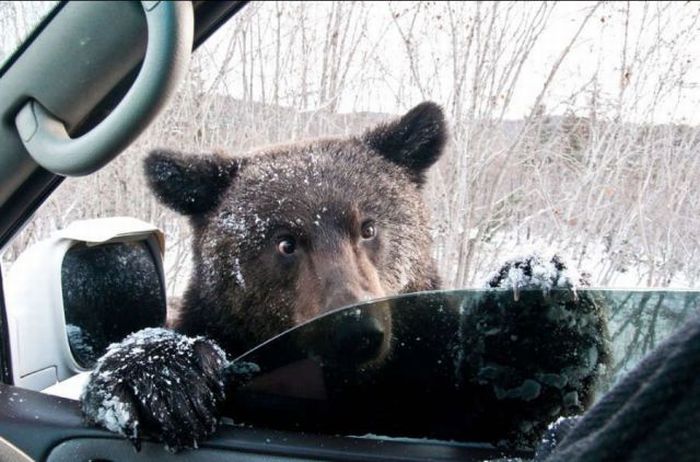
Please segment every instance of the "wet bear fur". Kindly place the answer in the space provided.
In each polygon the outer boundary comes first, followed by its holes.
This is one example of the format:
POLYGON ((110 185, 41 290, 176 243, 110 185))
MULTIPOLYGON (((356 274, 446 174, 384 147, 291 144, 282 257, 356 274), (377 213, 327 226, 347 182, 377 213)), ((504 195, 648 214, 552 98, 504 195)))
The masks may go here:
MULTIPOLYGON (((376 127, 359 136, 322 139, 270 147, 242 157, 221 154, 189 155, 163 150, 151 152, 144 166, 154 194, 167 206, 190 218, 192 228, 193 272, 173 329, 146 329, 109 348, 93 372, 80 400, 87 421, 128 436, 136 445, 144 432, 162 440, 171 448, 192 447, 215 430, 225 387, 223 370, 230 360, 277 334, 335 308, 384 296, 439 289, 440 283, 431 254, 430 217, 421 194, 428 169, 441 157, 447 136, 445 119, 439 106, 426 101, 397 120, 376 127)), ((574 291, 579 282, 561 261, 532 258, 508 262, 488 283, 492 287, 521 290, 529 308, 514 312, 499 293, 486 294, 462 316, 455 313, 444 318, 457 335, 445 342, 438 331, 430 333, 432 318, 424 308, 411 320, 396 320, 380 309, 368 311, 370 328, 382 334, 368 382, 390 393, 410 378, 416 359, 451 365, 435 371, 434 380, 459 389, 458 399, 468 437, 511 445, 531 446, 547 425, 558 417, 582 412, 592 400, 594 384, 609 359, 601 304, 574 291), (397 345, 418 335, 426 339, 420 352, 394 353, 397 345), (552 312, 550 288, 567 288, 556 302, 558 312, 552 312), (532 277, 543 266, 552 270, 542 277, 532 277)), ((430 403, 415 404, 416 412, 430 412, 430 403)), ((409 415, 413 403, 402 403, 400 407, 409 415)))

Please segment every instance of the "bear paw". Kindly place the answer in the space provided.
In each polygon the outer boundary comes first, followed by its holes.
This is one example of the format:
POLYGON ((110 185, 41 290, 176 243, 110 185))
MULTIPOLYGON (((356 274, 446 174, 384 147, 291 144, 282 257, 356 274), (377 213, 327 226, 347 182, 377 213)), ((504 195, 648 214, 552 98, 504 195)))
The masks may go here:
POLYGON ((513 289, 515 304, 506 291, 489 291, 465 311, 467 318, 462 324, 459 337, 463 339, 463 382, 473 384, 483 396, 480 406, 486 424, 491 424, 506 436, 508 444, 533 446, 549 423, 559 418, 580 414, 592 404, 599 380, 607 371, 610 361, 609 337, 607 332, 605 300, 594 291, 576 290, 590 285, 586 276, 581 276, 558 257, 544 258, 539 255, 532 255, 507 261, 487 282, 487 288, 513 289))
POLYGON ((165 443, 167 448, 174 451, 189 447, 196 447, 198 442, 215 431, 218 420, 218 405, 224 398, 223 368, 227 365, 226 355, 214 342, 203 337, 190 338, 162 328, 148 328, 132 334, 118 344, 112 344, 103 357, 99 359, 81 396, 81 408, 88 423, 98 425, 125 436, 139 449, 141 434, 152 435, 165 443))
POLYGON ((576 297, 576 288, 590 285, 587 274, 582 275, 567 265, 559 255, 555 255, 548 259, 537 254, 530 255, 516 258, 506 261, 499 270, 494 273, 488 278, 486 286, 490 288, 506 288, 513 289, 516 301, 518 300, 520 291, 525 290, 539 289, 546 293, 553 289, 570 289, 576 297))

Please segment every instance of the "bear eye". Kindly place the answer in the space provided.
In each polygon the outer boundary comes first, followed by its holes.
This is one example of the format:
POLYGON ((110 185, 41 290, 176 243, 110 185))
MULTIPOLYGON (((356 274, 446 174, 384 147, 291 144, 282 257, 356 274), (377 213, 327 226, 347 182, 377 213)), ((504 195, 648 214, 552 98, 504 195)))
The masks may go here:
POLYGON ((362 238, 366 240, 374 238, 376 235, 376 229, 375 224, 373 220, 366 220, 362 225, 361 230, 361 234, 362 238))
POLYGON ((284 256, 289 256, 294 254, 296 250, 296 241, 291 237, 285 237, 280 239, 277 245, 277 252, 284 256))

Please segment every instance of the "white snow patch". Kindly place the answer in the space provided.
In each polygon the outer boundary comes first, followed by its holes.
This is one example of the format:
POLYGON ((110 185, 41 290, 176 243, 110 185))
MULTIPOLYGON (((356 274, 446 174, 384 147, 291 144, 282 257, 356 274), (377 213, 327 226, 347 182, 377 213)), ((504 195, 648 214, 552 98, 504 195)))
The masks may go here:
POLYGON ((233 270, 233 274, 235 279, 237 283, 242 289, 246 288, 245 280, 241 271, 241 267, 239 258, 237 256, 235 259, 234 257, 233 270))
POLYGON ((126 404, 120 401, 117 397, 112 395, 104 399, 97 410, 97 420, 109 430, 126 436, 125 431, 128 427, 131 415, 126 404))
MULTIPOLYGON (((43 390, 42 393, 74 400, 79 400, 81 394, 85 386, 88 382, 90 376, 90 372, 84 372, 75 375, 67 379, 57 383, 43 390)), ((107 377, 108 371, 104 371, 101 375, 107 377)))
POLYGON ((546 292, 556 288, 569 288, 575 291, 582 279, 581 275, 560 257, 553 255, 544 256, 539 253, 533 253, 507 260, 504 265, 510 267, 505 275, 500 275, 500 269, 491 273, 487 280, 487 286, 489 281, 500 278, 497 288, 513 289, 517 300, 519 292, 524 289, 540 289, 546 292), (559 270, 556 264, 557 259, 565 264, 566 268, 559 270))

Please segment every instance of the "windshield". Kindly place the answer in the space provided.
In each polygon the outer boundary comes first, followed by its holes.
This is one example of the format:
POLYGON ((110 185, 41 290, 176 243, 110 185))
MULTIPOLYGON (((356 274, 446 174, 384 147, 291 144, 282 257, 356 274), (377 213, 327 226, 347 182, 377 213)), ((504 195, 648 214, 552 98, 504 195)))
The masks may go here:
POLYGON ((473 442, 493 440, 496 433, 506 440, 538 420, 551 421, 546 414, 578 414, 587 399, 595 400, 649 351, 698 311, 699 291, 616 291, 588 289, 574 292, 555 290, 546 295, 539 291, 521 292, 516 301, 512 291, 468 290, 411 294, 341 309, 284 333, 237 359, 231 369, 236 390, 228 404, 228 413, 237 424, 348 435, 383 435, 473 442), (609 319, 610 346, 596 349, 592 343, 582 348, 575 336, 594 342, 595 327, 584 314, 603 310, 609 319), (369 319, 380 316, 390 319, 392 333, 388 344, 376 339, 369 319), (574 309, 579 311, 576 322, 566 320, 574 309), (595 351, 610 352, 609 358, 600 358, 595 351), (596 377, 593 383, 586 382, 588 374, 596 377))

